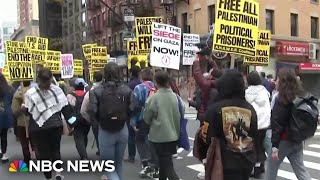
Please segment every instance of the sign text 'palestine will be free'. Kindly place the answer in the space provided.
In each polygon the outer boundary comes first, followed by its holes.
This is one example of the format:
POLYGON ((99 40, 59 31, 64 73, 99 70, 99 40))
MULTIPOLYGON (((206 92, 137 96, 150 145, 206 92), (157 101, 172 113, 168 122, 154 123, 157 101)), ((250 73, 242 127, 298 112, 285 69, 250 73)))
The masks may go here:
POLYGON ((244 59, 244 63, 254 65, 260 65, 258 66, 264 65, 268 66, 268 65, 270 61, 270 50, 271 36, 271 32, 268 30, 259 30, 258 36, 258 40, 256 48, 256 56, 254 57, 245 56, 244 59))
POLYGON ((219 51, 247 56, 255 56, 256 52, 257 36, 258 32, 259 18, 259 3, 254 0, 217 0, 216 5, 217 6, 215 28, 214 32, 213 49, 219 51))
POLYGON ((163 24, 154 22, 152 25, 152 45, 151 49, 150 62, 152 66, 159 67, 174 69, 179 70, 180 60, 181 30, 181 28, 166 24, 163 24))
POLYGON ((11 81, 32 80, 33 80, 33 69, 31 57, 30 50, 24 42, 10 41, 6 41, 6 60, 7 64, 6 65, 9 71, 9 77, 11 81))

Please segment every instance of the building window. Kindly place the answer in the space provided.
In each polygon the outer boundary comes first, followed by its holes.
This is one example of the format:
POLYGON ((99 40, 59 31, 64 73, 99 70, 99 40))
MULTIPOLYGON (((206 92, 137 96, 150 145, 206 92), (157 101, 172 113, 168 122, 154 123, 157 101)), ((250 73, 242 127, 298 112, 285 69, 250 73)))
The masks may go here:
POLYGON ((120 43, 120 51, 124 50, 123 49, 123 33, 120 33, 119 41, 120 43))
POLYGON ((86 7, 86 0, 82 0, 82 6, 83 8, 86 7))
POLYGON ((273 33, 274 35, 274 10, 271 10, 267 9, 266 12, 266 30, 270 30, 272 35, 273 33))
POLYGON ((97 17, 97 29, 100 30, 101 30, 100 25, 101 27, 101 17, 100 13, 97 17))
POLYGON ((319 18, 317 17, 311 17, 311 38, 317 38, 315 39, 319 38, 319 18))
POLYGON ((105 27, 106 25, 106 13, 104 11, 102 14, 102 20, 103 18, 102 23, 102 27, 105 27))
POLYGON ((112 39, 110 35, 108 38, 108 45, 112 45, 112 39))
POLYGON ((188 23, 188 17, 187 19, 188 14, 187 13, 183 13, 182 16, 182 22, 183 32, 188 33, 190 32, 187 32, 187 31, 188 27, 187 29, 188 23))
POLYGON ((214 24, 215 22, 215 5, 210 5, 212 6, 208 6, 208 15, 209 17, 208 16, 209 20, 209 26, 214 24))
POLYGON ((298 14, 291 13, 290 15, 291 19, 291 36, 296 36, 297 38, 298 34, 298 14))

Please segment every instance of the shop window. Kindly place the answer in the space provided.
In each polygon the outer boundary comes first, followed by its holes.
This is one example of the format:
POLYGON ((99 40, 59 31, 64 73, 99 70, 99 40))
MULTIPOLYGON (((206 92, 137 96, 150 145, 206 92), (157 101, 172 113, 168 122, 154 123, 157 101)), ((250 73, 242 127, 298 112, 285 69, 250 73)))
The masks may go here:
POLYGON ((317 17, 311 17, 311 38, 315 38, 318 39, 319 37, 319 18, 317 17))
POLYGON ((209 20, 209 25, 213 25, 215 22, 215 5, 210 5, 212 6, 208 6, 208 15, 209 17, 208 16, 209 20))
POLYGON ((274 25, 274 10, 272 10, 266 9, 266 30, 270 30, 271 31, 271 35, 272 34, 276 33, 273 31, 275 31, 274 28, 275 30, 274 25))
POLYGON ((290 15, 291 19, 291 36, 296 36, 297 38, 298 34, 298 14, 291 13, 290 15))

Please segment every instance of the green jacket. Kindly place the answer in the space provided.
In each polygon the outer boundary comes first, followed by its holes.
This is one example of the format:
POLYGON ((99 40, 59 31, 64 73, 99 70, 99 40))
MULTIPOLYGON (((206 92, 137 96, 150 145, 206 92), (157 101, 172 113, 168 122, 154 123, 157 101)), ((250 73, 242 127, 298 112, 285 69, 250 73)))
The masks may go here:
MULTIPOLYGON (((177 96, 171 89, 162 89, 164 88, 158 90, 155 94, 147 99, 145 106, 144 116, 144 120, 149 126, 150 124, 149 141, 157 143, 177 141, 179 139, 180 129, 180 112, 179 112, 177 96)), ((183 102, 179 96, 182 104, 182 112, 184 117, 185 106, 183 102)))

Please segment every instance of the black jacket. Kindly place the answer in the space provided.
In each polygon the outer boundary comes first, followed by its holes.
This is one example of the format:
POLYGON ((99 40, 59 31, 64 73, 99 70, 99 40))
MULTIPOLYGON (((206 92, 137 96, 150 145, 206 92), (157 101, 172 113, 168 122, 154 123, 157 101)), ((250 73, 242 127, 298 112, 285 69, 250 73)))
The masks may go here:
POLYGON ((255 163, 256 159, 256 142, 256 138, 258 133, 257 126, 257 116, 255 111, 253 107, 244 99, 236 98, 230 99, 222 99, 215 103, 209 106, 206 115, 206 120, 202 129, 202 135, 204 139, 206 139, 207 144, 211 144, 211 137, 215 137, 220 139, 221 146, 221 150, 223 165, 224 169, 238 169, 249 168, 255 163))
POLYGON ((286 139, 286 130, 289 124, 291 109, 293 105, 292 103, 288 103, 288 104, 283 103, 277 99, 276 100, 275 104, 272 110, 271 120, 272 136, 272 147, 277 147, 278 149, 281 138, 282 139, 286 139))

